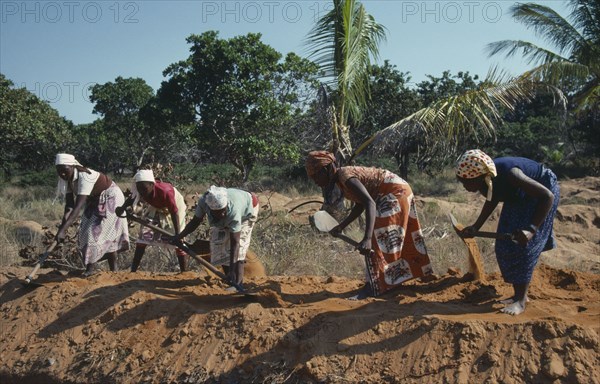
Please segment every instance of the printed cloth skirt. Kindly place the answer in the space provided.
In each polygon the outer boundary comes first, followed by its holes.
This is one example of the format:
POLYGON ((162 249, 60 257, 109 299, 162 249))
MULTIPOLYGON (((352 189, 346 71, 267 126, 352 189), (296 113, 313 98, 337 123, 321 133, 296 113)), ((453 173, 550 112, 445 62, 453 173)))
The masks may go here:
MULTIPOLYGON (((210 227, 210 241, 211 263, 216 266, 223 265, 229 266, 230 262, 230 229, 224 228, 210 227)), ((260 206, 257 199, 253 194, 253 210, 252 215, 249 219, 242 222, 241 227, 239 250, 237 257, 233 262, 245 262, 248 249, 250 244, 253 227, 257 220, 260 206)))
MULTIPOLYGON (((508 240, 497 240, 495 246, 496 257, 503 277, 507 283, 516 284, 524 284, 529 283, 541 252, 555 248, 556 244, 553 233, 553 223, 560 197, 560 191, 556 176, 550 169, 544 168, 539 182, 551 191, 554 196, 553 206, 542 224, 534 236, 525 247, 508 240)), ((511 233, 516 230, 523 229, 530 225, 538 203, 537 199, 525 195, 524 197, 516 201, 504 202, 498 225, 498 233, 511 233)))
POLYGON ((123 252, 129 250, 129 237, 127 219, 118 217, 115 212, 116 207, 123 205, 125 199, 123 194, 119 187, 113 182, 109 188, 102 192, 99 198, 87 198, 89 199, 81 219, 78 238, 79 248, 85 265, 96 262, 102 258, 106 253, 117 252, 123 252))
MULTIPOLYGON (((157 246, 169 249, 175 249, 176 254, 179 256, 186 256, 185 252, 175 246, 163 241, 162 240, 162 235, 141 224, 138 238, 136 241, 136 247, 157 246)), ((168 231, 174 232, 174 227, 170 213, 165 209, 158 209, 143 202, 144 208, 142 212, 142 217, 149 219, 157 226, 168 231)), ((187 208, 183 197, 179 191, 175 190, 175 201, 178 209, 177 216, 180 230, 184 230, 186 223, 186 212, 187 208)))
POLYGON ((433 273, 417 214, 413 193, 408 183, 393 173, 387 172, 384 181, 380 187, 379 195, 376 201, 376 216, 372 241, 373 253, 369 256, 365 257, 367 266, 367 278, 375 297, 408 280, 425 276, 433 273))

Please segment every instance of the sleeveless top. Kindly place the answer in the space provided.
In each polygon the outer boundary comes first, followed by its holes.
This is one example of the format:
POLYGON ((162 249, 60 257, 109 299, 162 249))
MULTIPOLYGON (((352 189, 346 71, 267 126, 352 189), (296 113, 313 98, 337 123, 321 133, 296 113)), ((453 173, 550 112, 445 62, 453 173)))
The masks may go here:
POLYGON ((497 176, 492 179, 493 191, 492 200, 499 201, 513 201, 521 199, 525 197, 525 193, 519 188, 512 186, 507 180, 507 176, 512 168, 518 168, 528 177, 539 182, 544 168, 543 165, 537 162, 526 158, 518 157, 501 157, 493 160, 497 171, 497 176))

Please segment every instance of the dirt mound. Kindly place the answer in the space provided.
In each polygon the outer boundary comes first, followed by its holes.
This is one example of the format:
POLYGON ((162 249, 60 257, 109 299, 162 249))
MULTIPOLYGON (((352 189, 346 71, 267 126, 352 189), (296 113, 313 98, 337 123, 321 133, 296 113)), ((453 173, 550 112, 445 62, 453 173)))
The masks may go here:
POLYGON ((458 275, 446 275, 430 283, 412 282, 382 297, 357 302, 346 300, 360 285, 360 281, 336 277, 266 277, 249 279, 248 286, 259 294, 251 298, 225 292, 220 281, 197 272, 167 274, 104 272, 86 279, 45 270, 37 281, 44 285, 36 289, 22 287, 19 280, 30 271, 24 268, 10 268, 0 272, 2 331, 0 337, 1 381, 6 382, 35 383, 130 383, 267 382, 271 383, 350 382, 378 383, 385 382, 477 382, 600 383, 600 348, 598 338, 600 327, 600 276, 551 268, 542 265, 536 269, 530 293, 532 299, 525 314, 513 317, 499 313, 496 299, 510 295, 509 288, 495 275, 489 276, 487 285, 471 282, 458 275))
MULTIPOLYGON (((20 283, 32 268, 4 267, 0 273, 0 382, 28 383, 301 383, 394 382, 411 383, 470 382, 600 383, 600 276, 581 271, 600 272, 600 214, 598 192, 600 177, 561 181, 561 204, 554 224, 558 248, 542 254, 541 263, 535 270, 530 291, 531 300, 525 313, 515 318, 501 313, 497 300, 513 293, 497 274, 488 275, 486 285, 470 281, 456 270, 429 283, 411 281, 382 297, 357 302, 346 300, 361 286, 361 281, 337 277, 289 276, 264 276, 261 271, 247 274, 247 285, 256 295, 252 297, 229 293, 216 277, 194 271, 181 274, 138 272, 104 272, 86 279, 45 269, 36 281, 43 284, 40 288, 24 287, 20 283)), ((481 197, 469 193, 455 203, 428 197, 418 197, 419 212, 428 219, 431 232, 442 238, 450 228, 446 214, 451 211, 462 223, 473 223, 483 203, 481 197)), ((263 212, 271 211, 307 223, 307 217, 319 208, 319 196, 292 199, 272 191, 260 194, 263 212)), ((483 230, 494 230, 499 215, 497 209, 483 230)))
POLYGON ((24 244, 28 244, 36 241, 45 238, 46 230, 47 228, 34 221, 26 220, 18 220, 14 221, 10 220, 0 217, 0 225, 8 227, 13 231, 15 238, 19 243, 24 244))

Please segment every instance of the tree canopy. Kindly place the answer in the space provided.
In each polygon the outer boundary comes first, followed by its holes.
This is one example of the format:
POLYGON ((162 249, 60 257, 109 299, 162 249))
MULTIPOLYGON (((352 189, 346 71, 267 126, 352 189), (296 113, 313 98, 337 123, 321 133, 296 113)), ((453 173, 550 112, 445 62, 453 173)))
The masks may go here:
POLYGON ((283 58, 281 54, 261 41, 261 35, 251 33, 229 39, 221 39, 215 30, 198 35, 192 35, 186 40, 190 45, 190 56, 186 59, 170 65, 163 73, 169 79, 162 84, 159 95, 164 105, 178 105, 177 114, 180 122, 195 124, 194 137, 199 145, 208 149, 213 159, 231 162, 239 169, 245 181, 253 166, 260 160, 266 161, 281 159, 296 161, 300 155, 296 133, 289 128, 294 126, 294 118, 306 109, 309 96, 316 88, 315 77, 317 69, 313 63, 292 53, 283 58))
POLYGON ((69 142, 70 138, 69 132, 72 127, 72 123, 60 116, 56 110, 29 91, 23 88, 14 88, 13 83, 0 73, 0 160, 5 176, 10 176, 15 171, 28 170, 38 170, 53 164, 54 155, 69 142))

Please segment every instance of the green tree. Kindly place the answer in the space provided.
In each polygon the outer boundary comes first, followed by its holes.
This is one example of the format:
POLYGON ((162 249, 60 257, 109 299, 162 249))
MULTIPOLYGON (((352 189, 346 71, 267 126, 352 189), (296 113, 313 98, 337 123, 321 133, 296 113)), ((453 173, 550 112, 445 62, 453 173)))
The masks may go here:
POLYGON ((517 22, 524 24, 556 49, 555 51, 521 40, 505 40, 492 43, 488 45, 489 56, 505 53, 508 58, 519 52, 536 67, 526 72, 522 76, 573 90, 572 100, 578 110, 591 110, 597 113, 600 106, 600 3, 596 0, 567 0, 571 13, 566 19, 548 6, 532 3, 519 3, 512 6, 510 11, 517 22))
POLYGON ((497 129, 507 112, 513 112, 520 103, 529 102, 534 99, 536 92, 544 91, 553 94, 557 101, 564 107, 566 101, 561 91, 549 85, 542 84, 523 78, 510 78, 492 69, 485 80, 479 83, 475 89, 463 90, 458 94, 440 99, 378 131, 363 143, 354 153, 353 157, 359 154, 369 145, 374 144, 375 149, 381 151, 388 150, 393 152, 399 138, 419 137, 419 154, 421 158, 418 162, 425 165, 433 171, 452 159, 467 146, 482 143, 495 138, 497 129))
POLYGON ((110 168, 117 170, 125 165, 135 168, 141 165, 147 152, 154 149, 154 139, 163 133, 157 126, 153 131, 152 126, 145 123, 139 114, 142 110, 154 96, 154 91, 142 78, 127 78, 117 77, 114 82, 108 82, 104 84, 97 84, 91 87, 90 99, 95 105, 92 113, 102 115, 102 124, 104 133, 107 137, 110 148, 106 148, 111 160, 110 168))
POLYGON ((62 117, 46 102, 24 88, 13 88, 13 83, 2 74, 0 74, 0 160, 5 176, 10 177, 14 171, 27 170, 39 170, 53 164, 53 158, 58 151, 63 150, 68 145, 70 138, 69 133, 73 126, 71 122, 62 117))
POLYGON ((600 2, 596 0, 569 0, 567 3, 571 11, 566 19, 548 6, 533 3, 517 4, 511 7, 513 19, 531 29, 552 48, 547 48, 522 40, 504 40, 488 44, 489 56, 504 53, 508 57, 519 53, 536 67, 520 75, 522 77, 555 85, 566 91, 575 110, 574 133, 569 133, 572 148, 577 152, 577 147, 582 147, 583 152, 597 158, 600 144, 597 138, 600 133, 600 2), (584 139, 584 142, 578 145, 573 139, 584 139))
POLYGON ((423 105, 430 105, 440 100, 462 94, 468 91, 476 90, 480 84, 479 77, 478 75, 472 76, 467 72, 458 71, 457 75, 451 75, 450 71, 444 71, 441 77, 436 77, 431 75, 427 75, 428 80, 423 81, 417 84, 417 91, 421 97, 421 101, 423 105))
MULTIPOLYGON (((385 60, 383 66, 374 65, 370 67, 370 96, 361 123, 356 127, 352 143, 358 145, 365 141, 382 127, 385 127, 422 108, 421 97, 417 91, 408 87, 411 78, 409 74, 400 72, 396 67, 385 60)), ((408 159, 400 149, 408 146, 409 141, 415 141, 416 137, 398 137, 394 156, 400 168, 400 174, 406 176, 407 171, 404 166, 408 164, 408 159)), ((380 157, 381 154, 371 150, 371 156, 380 157)))
POLYGON ((490 153, 501 156, 521 156, 554 165, 562 160, 564 155, 557 156, 564 151, 566 146, 566 135, 565 122, 563 117, 564 113, 554 107, 551 95, 540 95, 531 102, 518 105, 514 112, 508 114, 504 117, 505 123, 497 130, 497 140, 493 148, 488 149, 490 153))
POLYGON ((173 110, 172 119, 180 123, 193 123, 196 128, 194 136, 198 145, 205 149, 216 160, 226 160, 239 169, 244 182, 257 161, 289 160, 296 161, 300 156, 297 134, 288 128, 294 125, 294 118, 305 110, 309 94, 314 91, 314 79, 317 69, 314 64, 293 54, 288 54, 283 61, 279 52, 262 42, 260 34, 249 34, 228 39, 219 39, 217 31, 210 31, 199 35, 191 35, 188 39, 191 54, 187 59, 171 65, 164 71, 167 81, 163 83, 158 93, 164 105, 178 106, 173 110))
MULTIPOLYGON (((500 122, 505 109, 511 111, 517 103, 531 99, 540 86, 530 79, 510 78, 493 70, 477 89, 465 92, 436 101, 386 127, 382 127, 352 153, 349 138, 349 124, 352 119, 359 122, 368 94, 368 65, 371 57, 377 57, 379 42, 385 37, 384 28, 369 15, 361 4, 353 0, 333 0, 333 9, 322 17, 308 35, 308 41, 316 61, 331 79, 335 89, 328 112, 329 124, 333 133, 333 147, 343 164, 350 162, 367 147, 375 142, 375 150, 393 150, 399 136, 409 137, 420 133, 426 142, 427 156, 444 160, 453 157, 464 143, 464 138, 475 139, 494 136, 496 125, 500 122)), ((554 88, 542 86, 556 92, 557 97, 562 101, 562 93, 554 88)), ((336 200, 327 197, 329 192, 323 191, 327 201, 336 200)))
POLYGON ((385 38, 385 28, 376 22, 361 3, 355 0, 333 0, 333 9, 322 16, 307 36, 307 43, 311 52, 311 56, 320 67, 324 76, 328 79, 327 85, 334 89, 331 102, 326 107, 329 120, 328 124, 332 133, 332 149, 343 163, 348 161, 352 153, 352 147, 350 133, 350 122, 360 122, 369 98, 369 74, 371 58, 378 58, 379 45, 385 38))
POLYGON ((116 156, 114 148, 114 142, 113 135, 106 131, 103 119, 96 119, 93 123, 75 125, 73 131, 73 141, 77 143, 76 147, 71 150, 71 151, 81 163, 96 170, 104 172, 115 170, 116 156))

